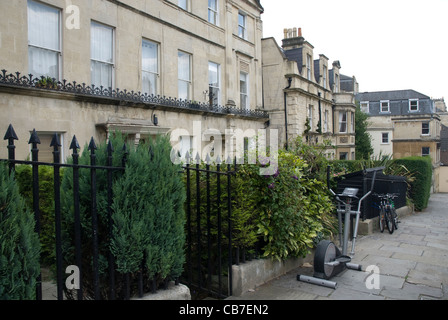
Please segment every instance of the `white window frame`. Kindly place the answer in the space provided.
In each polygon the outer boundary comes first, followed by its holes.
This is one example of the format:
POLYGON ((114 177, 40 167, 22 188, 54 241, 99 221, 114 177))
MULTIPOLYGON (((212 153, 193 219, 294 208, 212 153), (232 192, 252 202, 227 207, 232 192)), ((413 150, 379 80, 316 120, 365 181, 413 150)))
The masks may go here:
POLYGON ((247 14, 246 14, 243 12, 239 11, 238 14, 238 36, 243 39, 246 40, 248 39, 247 24, 247 14), (240 18, 242 18, 242 22, 241 20, 240 18))
POLYGON ((409 111, 412 112, 418 112, 419 110, 419 100, 417 99, 410 99, 409 102, 409 111), (416 103, 416 109, 413 109, 412 103, 416 103))
POLYGON ((347 123, 347 111, 339 111, 339 133, 346 133, 348 132, 347 123), (340 130, 342 129, 342 125, 344 125, 345 130, 340 130), (345 122, 344 119, 344 114, 345 116, 345 122))
POLYGON ((368 114, 369 114, 370 110, 368 109, 370 108, 369 105, 369 101, 361 101, 360 104, 360 110, 365 113, 368 114))
POLYGON ((425 156, 430 156, 431 154, 431 148, 429 147, 422 147, 421 153, 422 157, 425 156), (424 153, 424 149, 428 149, 428 153, 426 153, 428 154, 424 153))
POLYGON ((218 26, 219 24, 219 0, 212 0, 208 0, 208 22, 212 23, 214 25, 218 26), (214 3, 216 8, 211 7, 210 4, 211 1, 214 3))
POLYGON ((209 61, 209 95, 208 100, 210 104, 210 95, 213 91, 217 93, 217 97, 213 97, 212 105, 220 105, 221 101, 221 68, 220 64, 209 61), (218 81, 215 83, 210 83, 211 79, 211 67, 216 68, 217 77, 216 81, 218 81))
POLYGON ((240 101, 241 109, 246 110, 250 110, 249 82, 249 74, 241 71, 240 74, 240 101), (243 87, 242 85, 243 81, 245 84, 246 92, 242 92, 243 87))
POLYGON ((91 51, 90 55, 91 61, 91 76, 92 84, 98 87, 103 84, 94 83, 93 78, 94 73, 93 66, 95 64, 100 64, 109 68, 110 68, 111 76, 110 82, 107 86, 103 85, 104 88, 114 88, 115 78, 115 28, 99 22, 92 20, 91 21, 90 29, 91 33, 90 38, 91 51), (111 32, 111 61, 99 60, 92 57, 93 38, 92 31, 94 25, 100 26, 110 30, 111 32))
POLYGON ((334 92, 335 93, 339 93, 339 74, 335 74, 334 92))
POLYGON ((307 54, 306 57, 306 63, 307 75, 307 79, 310 80, 311 80, 312 74, 312 65, 311 67, 312 60, 311 55, 307 54))
POLYGON ((388 100, 381 100, 380 103, 380 113, 390 113, 390 101, 388 100), (384 111, 383 108, 383 104, 387 104, 387 111, 384 111))
POLYGON ((61 9, 42 3, 32 0, 27 0, 28 28, 28 69, 31 74, 36 77, 44 76, 44 77, 48 76, 59 80, 62 76, 62 40, 61 17, 61 9), (30 36, 30 30, 35 28, 31 27, 30 15, 30 4, 36 5, 45 8, 52 10, 57 11, 58 15, 58 28, 57 26, 58 33, 57 37, 58 47, 56 48, 51 48, 45 47, 36 43, 32 43, 30 36), (51 52, 56 55, 57 71, 52 75, 50 72, 44 73, 31 72, 31 65, 34 65, 31 61, 31 56, 30 51, 35 50, 46 52, 51 52))
POLYGON ((390 141, 389 132, 382 132, 381 135, 381 144, 386 145, 390 144, 390 141))
POLYGON ((145 39, 142 39, 142 92, 150 94, 157 95, 161 92, 159 92, 160 82, 160 47, 158 43, 156 42, 145 39), (156 65, 157 63, 155 70, 145 70, 145 67, 143 62, 144 58, 144 47, 145 43, 149 45, 155 45, 156 47, 156 65), (144 75, 146 74, 155 78, 155 85, 154 83, 155 88, 154 92, 151 92, 144 87, 144 81, 143 83, 144 75))
POLYGON ((313 105, 309 105, 308 110, 308 117, 310 129, 310 131, 313 131, 313 105))
POLYGON ((422 128, 421 135, 424 136, 429 136, 430 134, 430 122, 428 121, 424 121, 426 122, 422 122, 422 128), (427 124, 427 128, 424 128, 424 125, 427 124), (427 133, 424 132, 428 131, 427 132, 427 133))
POLYGON ((190 100, 191 100, 192 94, 192 55, 186 52, 179 50, 178 51, 178 95, 179 99, 190 100), (184 78, 182 78, 180 67, 180 60, 183 55, 188 56, 188 77, 184 78), (186 84, 187 86, 187 96, 182 96, 181 94, 180 87, 181 89, 181 84, 186 84))
POLYGON ((329 111, 327 110, 325 110, 324 115, 324 126, 323 131, 324 133, 328 132, 328 125, 329 111))
POLYGON ((350 118, 351 124, 350 124, 351 126, 351 133, 355 133, 355 114, 354 112, 350 112, 351 120, 350 118))

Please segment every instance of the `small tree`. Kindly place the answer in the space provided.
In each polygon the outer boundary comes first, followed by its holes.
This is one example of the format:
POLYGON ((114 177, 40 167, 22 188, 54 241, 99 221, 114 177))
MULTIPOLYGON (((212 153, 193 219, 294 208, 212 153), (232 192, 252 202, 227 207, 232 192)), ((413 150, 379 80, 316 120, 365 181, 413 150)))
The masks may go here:
POLYGON ((373 152, 373 149, 371 143, 371 135, 367 132, 368 124, 368 115, 361 111, 360 106, 358 101, 357 103, 355 115, 355 136, 356 146, 355 155, 357 160, 369 159, 373 152))
POLYGON ((0 165, 0 300, 22 300, 35 299, 37 278, 40 273, 40 245, 38 235, 35 231, 35 223, 34 216, 26 206, 24 200, 20 194, 18 185, 14 178, 14 174, 10 174, 8 166, 3 161, 0 165))

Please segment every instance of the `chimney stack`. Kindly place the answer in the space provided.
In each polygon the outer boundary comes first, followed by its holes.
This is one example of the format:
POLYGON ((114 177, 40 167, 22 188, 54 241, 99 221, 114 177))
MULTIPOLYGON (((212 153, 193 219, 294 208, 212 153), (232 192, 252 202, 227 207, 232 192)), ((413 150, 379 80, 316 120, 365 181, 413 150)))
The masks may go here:
POLYGON ((282 42, 282 48, 286 50, 291 49, 297 48, 303 45, 304 41, 304 39, 302 35, 302 30, 301 28, 297 28, 293 27, 295 28, 285 28, 284 31, 284 38, 282 42))

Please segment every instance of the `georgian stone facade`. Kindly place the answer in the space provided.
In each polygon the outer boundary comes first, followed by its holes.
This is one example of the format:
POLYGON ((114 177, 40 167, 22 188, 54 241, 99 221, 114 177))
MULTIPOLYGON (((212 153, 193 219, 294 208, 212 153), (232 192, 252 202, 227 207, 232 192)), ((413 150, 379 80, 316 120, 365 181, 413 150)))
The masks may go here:
MULTIPOLYGON (((226 130, 250 130, 264 129, 269 118, 262 112, 255 112, 262 108, 261 46, 262 30, 261 14, 263 10, 258 0, 231 1, 227 0, 188 0, 184 1, 170 0, 19 0, 0 2, 0 10, 3 14, 0 24, 0 70, 6 70, 0 85, 0 132, 5 132, 9 124, 13 125, 20 139, 27 140, 34 127, 45 142, 50 134, 57 133, 63 142, 63 150, 67 156, 70 140, 75 133, 81 145, 93 137, 98 140, 105 139, 114 128, 124 130, 132 140, 146 139, 155 134, 171 132, 182 128, 187 136, 173 143, 184 151, 191 148, 190 140, 200 141, 201 146, 195 145, 195 151, 201 151, 204 145, 210 144, 210 137, 203 133, 208 130, 220 131, 223 140, 226 130), (42 81, 38 81, 41 76, 55 78, 54 86, 44 86, 42 81), (202 132, 193 137, 194 126, 201 123, 202 132), (158 100, 145 98, 144 94, 162 97, 158 100), (122 98, 130 93, 141 98, 122 98), (20 85, 23 75, 27 78, 26 85, 20 85), (86 90, 93 84, 97 90, 86 90)), ((17 147, 17 158, 25 158, 30 154, 29 146, 23 141, 17 147)), ((6 157, 6 148, 0 148, 0 158, 6 157)), ((50 147, 42 144, 41 149, 50 147)))
POLYGON ((279 136, 282 144, 287 145, 300 136, 310 144, 321 143, 325 140, 329 140, 332 147, 327 149, 327 156, 331 159, 345 159, 350 160, 355 158, 355 134, 354 117, 356 108, 354 96, 357 89, 356 79, 340 75, 341 66, 339 61, 335 61, 329 66, 329 59, 321 53, 318 59, 314 59, 313 46, 302 36, 301 29, 284 29, 284 39, 281 48, 273 38, 267 38, 262 40, 263 54, 263 84, 265 101, 264 102, 265 108, 270 114, 270 125, 279 129, 279 136), (353 86, 341 85, 341 78, 352 80, 353 86))

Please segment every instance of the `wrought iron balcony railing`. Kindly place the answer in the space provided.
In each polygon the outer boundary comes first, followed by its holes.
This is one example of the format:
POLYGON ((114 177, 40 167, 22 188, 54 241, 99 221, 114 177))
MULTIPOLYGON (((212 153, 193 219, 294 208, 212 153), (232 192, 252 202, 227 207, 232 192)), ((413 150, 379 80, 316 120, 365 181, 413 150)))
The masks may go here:
POLYGON ((83 96, 90 97, 107 98, 125 102, 170 107, 180 110, 192 110, 220 114, 233 114, 243 116, 268 119, 269 115, 266 111, 256 110, 247 110, 235 107, 229 106, 214 105, 181 99, 132 91, 108 88, 101 86, 89 85, 77 83, 76 81, 70 82, 66 80, 59 81, 53 78, 41 76, 42 77, 35 77, 31 74, 23 75, 19 72, 13 73, 9 73, 3 69, 0 74, 0 86, 4 85, 25 88, 35 88, 64 93, 71 93, 83 96))

